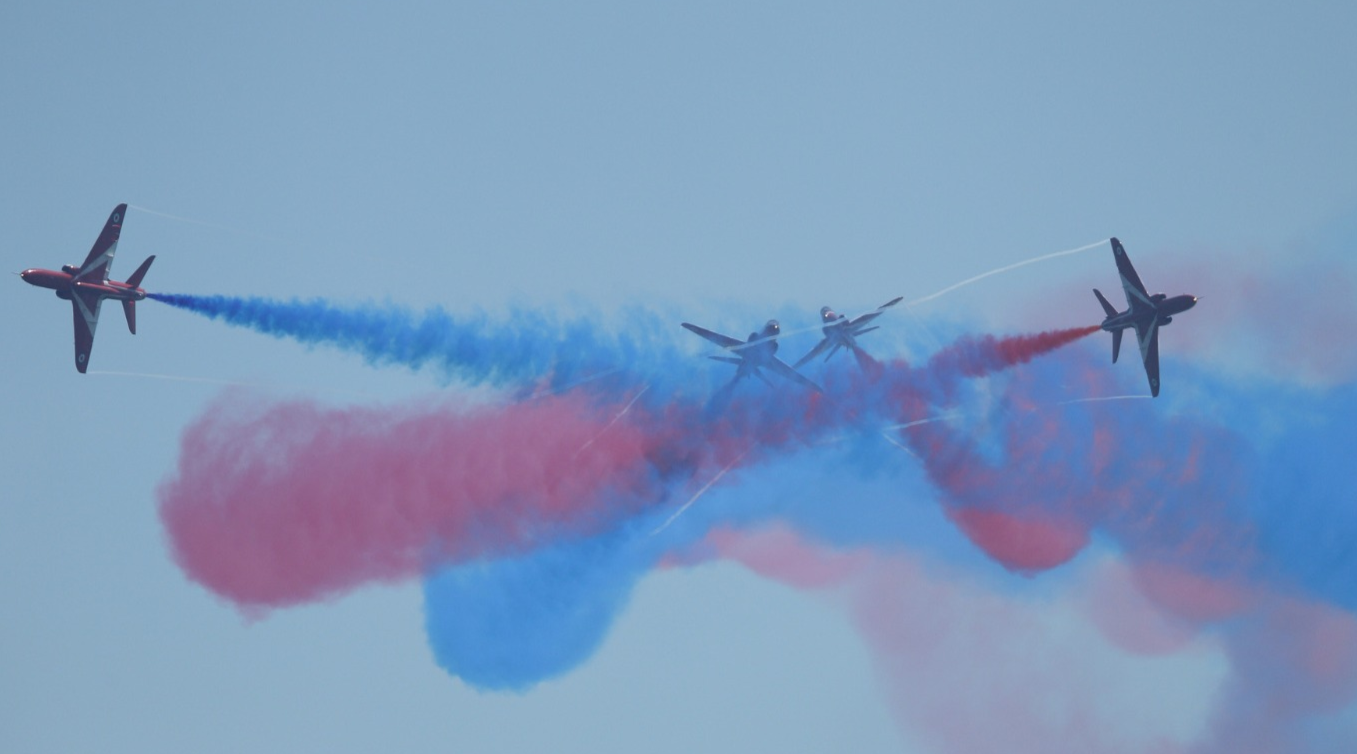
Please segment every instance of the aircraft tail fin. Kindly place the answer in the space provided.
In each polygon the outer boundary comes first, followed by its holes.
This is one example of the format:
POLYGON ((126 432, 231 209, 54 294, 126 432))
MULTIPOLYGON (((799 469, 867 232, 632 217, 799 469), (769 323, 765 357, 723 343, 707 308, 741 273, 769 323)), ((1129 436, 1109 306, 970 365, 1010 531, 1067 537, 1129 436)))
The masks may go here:
POLYGON ((155 255, 152 255, 146 259, 126 281, 128 285, 135 288, 140 286, 143 279, 155 258, 155 255))
POLYGON ((1113 340, 1112 361, 1116 364, 1118 357, 1124 331, 1119 329, 1112 332, 1113 340))
POLYGON ((1096 287, 1093 291, 1095 295, 1108 317, 1115 316, 1118 312, 1096 287))
POLYGON ((125 300, 122 302, 129 330, 132 334, 136 334, 135 301, 129 300, 125 300))

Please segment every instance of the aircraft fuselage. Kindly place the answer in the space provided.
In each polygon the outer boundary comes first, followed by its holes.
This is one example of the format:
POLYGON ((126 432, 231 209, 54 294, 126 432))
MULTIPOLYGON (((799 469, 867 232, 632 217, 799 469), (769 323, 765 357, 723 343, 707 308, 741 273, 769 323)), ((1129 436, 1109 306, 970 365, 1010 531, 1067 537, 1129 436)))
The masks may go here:
POLYGON ((118 281, 107 281, 95 282, 75 280, 74 272, 67 271, 68 265, 60 271, 33 268, 21 272, 20 276, 25 282, 38 287, 54 290, 59 298, 69 300, 74 291, 95 295, 101 298, 109 298, 122 301, 139 301, 145 299, 147 293, 144 289, 118 281))
POLYGON ((769 320, 761 331, 750 333, 745 345, 739 348, 737 352, 750 367, 765 366, 774 358, 778 349, 778 336, 780 332, 780 324, 775 320, 769 320))
POLYGON ((1147 326, 1156 320, 1160 326, 1170 324, 1173 316, 1193 308, 1199 300, 1195 296, 1184 294, 1170 298, 1162 294, 1156 294, 1150 298, 1151 306, 1138 309, 1132 308, 1106 317, 1101 326, 1102 331, 1113 332, 1138 326, 1147 326))
POLYGON ((822 312, 822 318, 826 323, 822 328, 823 335, 829 340, 831 345, 843 348, 852 348, 856 346, 856 334, 847 317, 835 313, 831 310, 822 312))

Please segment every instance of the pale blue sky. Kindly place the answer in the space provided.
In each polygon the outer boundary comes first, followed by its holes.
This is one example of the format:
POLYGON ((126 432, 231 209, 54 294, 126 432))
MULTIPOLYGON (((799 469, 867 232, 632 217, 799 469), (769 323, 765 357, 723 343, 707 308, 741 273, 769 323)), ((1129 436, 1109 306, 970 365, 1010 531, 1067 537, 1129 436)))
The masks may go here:
MULTIPOLYGON (((1357 7, 1347 3, 867 3, 848 8, 783 3, 485 4, 238 3, 213 7, 138 3, 11 3, 0 11, 0 255, 11 270, 81 261, 110 209, 120 201, 205 224, 132 211, 124 228, 114 278, 156 253, 145 287, 155 291, 376 299, 462 310, 520 304, 609 310, 639 302, 742 334, 771 310, 870 307, 898 294, 914 298, 998 265, 1119 235, 1146 271, 1201 248, 1239 260, 1279 259, 1352 218, 1357 205, 1357 58, 1350 43, 1357 7)), ((524 695, 479 694, 436 668, 424 642, 418 584, 368 588, 335 603, 292 609, 251 624, 182 575, 167 554, 155 508, 156 484, 174 468, 179 433, 220 389, 216 385, 75 373, 67 305, 14 279, 0 298, 4 385, 0 448, 0 749, 18 751, 462 750, 467 751, 933 751, 893 721, 866 649, 841 612, 727 565, 649 577, 597 656, 581 670, 524 695)), ((249 382, 324 400, 401 399, 443 389, 431 375, 371 369, 354 356, 280 342, 147 302, 134 338, 107 308, 90 369, 249 382)), ((1069 325, 1098 317, 1083 280, 1115 284, 1098 251, 995 279, 939 302, 929 314, 1024 329, 1035 298, 1069 309, 1069 325)), ((1184 687, 1212 672, 1210 662, 1185 669, 1184 687)))

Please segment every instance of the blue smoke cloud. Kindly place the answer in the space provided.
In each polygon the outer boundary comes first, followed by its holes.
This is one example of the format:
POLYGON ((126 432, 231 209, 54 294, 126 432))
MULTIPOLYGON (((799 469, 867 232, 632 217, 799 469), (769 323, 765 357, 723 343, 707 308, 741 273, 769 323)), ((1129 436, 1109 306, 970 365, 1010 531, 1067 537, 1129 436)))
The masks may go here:
MULTIPOLYGON (((978 573, 996 574, 996 566, 961 535, 943 512, 960 503, 931 481, 919 456, 938 447, 929 443, 941 431, 956 442, 994 445, 982 456, 957 458, 962 465, 993 464, 1005 485, 1017 487, 1029 509, 1078 519, 1098 538, 1133 559, 1171 564, 1198 574, 1259 584, 1356 610, 1357 475, 1344 458, 1351 452, 1350 428, 1357 419, 1357 390, 1287 396, 1291 408, 1305 419, 1264 440, 1228 425, 1249 422, 1248 416, 1217 417, 1174 410, 1167 402, 1063 403, 1092 370, 1105 370, 1103 349, 1086 347, 1044 359, 991 382, 1004 398, 973 396, 957 418, 932 424, 936 432, 912 439, 913 458, 876 432, 854 432, 743 467, 703 496, 657 536, 651 534, 674 508, 648 512, 605 535, 546 548, 526 556, 450 568, 429 577, 425 591, 429 641, 442 668, 480 688, 522 690, 563 673, 589 659, 626 603, 631 589, 667 553, 684 553, 713 528, 756 529, 777 521, 828 547, 923 552, 978 573), (1106 457, 1089 450, 1095 432, 1119 438, 1106 457), (1041 444, 1029 455, 1024 448, 1029 438, 1041 444)), ((1210 391, 1238 394, 1228 383, 1209 381, 1210 391)), ((673 507, 689 498, 675 493, 673 507)))
POLYGON ((427 577, 424 583, 426 631, 436 662, 451 674, 481 689, 523 691, 538 683, 570 671, 588 659, 598 649, 640 578, 652 567, 660 550, 630 526, 585 539, 548 545, 521 556, 488 561, 479 561, 446 568, 427 577))

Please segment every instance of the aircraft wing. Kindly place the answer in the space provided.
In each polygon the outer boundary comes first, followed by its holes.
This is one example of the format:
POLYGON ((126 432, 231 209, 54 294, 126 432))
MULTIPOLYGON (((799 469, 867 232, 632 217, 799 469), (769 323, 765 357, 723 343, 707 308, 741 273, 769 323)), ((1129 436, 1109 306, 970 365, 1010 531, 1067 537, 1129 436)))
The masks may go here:
POLYGON ((857 316, 848 322, 849 328, 854 328, 867 323, 880 316, 887 309, 899 303, 904 297, 898 297, 880 306, 876 309, 870 312, 857 316))
POLYGON ((1121 243, 1115 238, 1110 239, 1115 259, 1129 307, 1135 310, 1140 310, 1147 306, 1152 306, 1148 292, 1138 276, 1121 243))
POLYGON ((730 349, 736 348, 745 345, 745 342, 735 338, 711 331, 701 327, 684 322, 680 324, 686 329, 723 348, 730 349))
POLYGON ((75 281, 84 280, 102 283, 108 279, 108 272, 114 256, 127 206, 126 204, 119 204, 111 213, 102 231, 96 240, 84 263, 74 277, 75 281))
POLYGON ((760 364, 760 366, 766 366, 785 378, 788 379, 816 392, 823 392, 823 390, 815 383, 799 373, 788 364, 774 356, 770 358, 766 364, 760 364))
POLYGON ((1159 323, 1157 318, 1146 327, 1137 326, 1137 335, 1142 359, 1153 396, 1157 397, 1160 390, 1160 378, 1158 336, 1159 323))
POLYGON ((78 291, 72 295, 76 368, 83 374, 87 368, 102 301, 102 297, 82 293, 78 291))
POLYGON ((817 356, 829 347, 830 339, 825 337, 809 352, 802 357, 793 365, 793 370, 800 367, 817 356))

